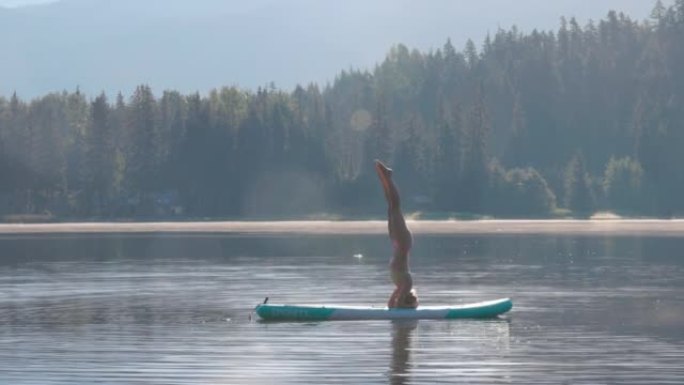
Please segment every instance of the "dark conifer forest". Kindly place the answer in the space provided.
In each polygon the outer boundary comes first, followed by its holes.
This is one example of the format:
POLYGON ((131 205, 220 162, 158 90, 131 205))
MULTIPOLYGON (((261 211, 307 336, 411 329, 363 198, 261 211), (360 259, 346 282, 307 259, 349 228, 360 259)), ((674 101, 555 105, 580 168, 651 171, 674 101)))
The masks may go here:
POLYGON ((50 94, 28 101, 15 94, 0 97, 0 217, 33 214, 59 219, 307 218, 324 216, 365 217, 384 215, 383 197, 372 164, 378 158, 393 167, 406 209, 437 217, 480 215, 499 217, 530 217, 587 216, 598 211, 611 211, 621 215, 670 217, 684 214, 684 0, 678 0, 667 8, 658 0, 649 21, 636 21, 614 11, 599 21, 580 26, 574 19, 562 19, 558 30, 522 33, 515 28, 494 32, 480 46, 470 41, 461 50, 448 41, 439 49, 423 53, 402 45, 391 48, 384 61, 371 70, 344 70, 329 85, 306 84, 287 91, 268 85, 255 91, 224 86, 205 95, 156 90, 142 84, 128 97, 101 94, 95 97, 76 91, 50 94))

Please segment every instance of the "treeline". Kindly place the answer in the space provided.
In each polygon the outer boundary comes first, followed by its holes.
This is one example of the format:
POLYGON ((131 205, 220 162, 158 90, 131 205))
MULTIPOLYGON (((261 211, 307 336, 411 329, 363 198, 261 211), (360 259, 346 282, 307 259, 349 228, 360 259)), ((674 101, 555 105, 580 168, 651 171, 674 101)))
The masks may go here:
POLYGON ((581 216, 603 209, 634 215, 671 216, 684 212, 684 83, 684 0, 665 8, 658 0, 649 21, 638 22, 612 11, 605 20, 581 26, 573 19, 563 20, 557 32, 502 30, 487 38, 479 50, 471 40, 459 51, 448 41, 441 49, 425 53, 397 45, 373 71, 343 71, 331 84, 321 88, 314 84, 286 92, 271 86, 251 92, 229 86, 203 95, 168 91, 156 96, 148 86, 139 86, 130 98, 101 96, 91 99, 78 92, 52 94, 27 102, 14 95, 0 101, 0 214, 49 213, 61 218, 242 217, 293 217, 324 213, 375 215, 382 213, 382 195, 371 163, 379 158, 396 169, 395 175, 407 209, 431 212, 454 212, 516 217, 557 215, 565 211, 581 216))

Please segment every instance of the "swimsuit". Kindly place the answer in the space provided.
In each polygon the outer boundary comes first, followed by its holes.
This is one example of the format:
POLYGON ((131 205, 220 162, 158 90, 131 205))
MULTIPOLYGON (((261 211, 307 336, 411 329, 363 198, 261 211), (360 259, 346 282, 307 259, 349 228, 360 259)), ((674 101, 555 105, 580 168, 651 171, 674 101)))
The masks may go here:
POLYGON ((411 273, 407 270, 397 270, 390 267, 390 274, 392 281, 397 287, 402 286, 406 286, 406 282, 410 283, 408 286, 410 289, 412 286, 412 278, 411 273))

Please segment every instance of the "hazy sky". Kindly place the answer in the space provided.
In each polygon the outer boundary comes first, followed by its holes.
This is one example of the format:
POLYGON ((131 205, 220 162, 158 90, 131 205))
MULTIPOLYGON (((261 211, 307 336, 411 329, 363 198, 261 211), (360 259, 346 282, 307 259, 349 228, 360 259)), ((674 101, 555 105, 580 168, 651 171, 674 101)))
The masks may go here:
MULTIPOLYGON (((547 1, 538 2, 537 6, 546 3, 542 8, 558 8, 559 10, 568 9, 568 4, 575 3, 575 9, 579 11, 582 15, 586 12, 592 13, 592 9, 602 9, 607 7, 618 7, 635 16, 639 16, 634 12, 643 14, 643 10, 650 10, 655 2, 655 0, 602 0, 598 1, 592 0, 573 0, 569 1, 545 0, 547 1)), ((0 0, 0 6, 9 7, 19 7, 23 6, 56 2, 61 0, 0 0)), ((518 1, 513 1, 502 0, 497 1, 502 5, 498 8, 500 12, 508 6, 525 7, 524 3, 530 3, 530 0, 518 1)), ((476 5, 479 1, 457 0, 452 1, 463 4, 469 2, 476 5)), ((535 12, 534 8, 529 11, 535 12)), ((671 1, 664 1, 665 4, 671 1)), ((288 0, 283 0, 286 4, 288 0)), ((139 0, 143 2, 147 0, 139 0)))
MULTIPOLYGON (((271 81, 284 88, 313 81, 323 83, 332 79, 340 71, 351 67, 372 69, 382 59, 393 45, 400 43, 425 51, 442 47, 448 37, 459 50, 470 37, 480 46, 487 33, 517 25, 522 32, 529 32, 533 29, 556 30, 561 16, 575 16, 583 26, 588 19, 600 20, 611 10, 618 10, 638 20, 647 18, 656 0, 285 0, 61 0, 58 5, 21 8, 0 12, 0 46, 7 47, 0 62, 0 96, 16 91, 27 97, 78 87, 89 93, 122 91, 128 94, 137 84, 146 83, 156 90, 172 88, 185 92, 203 91, 224 85, 236 85, 254 89, 271 81)), ((30 5, 51 0, 0 0, 0 6, 30 5)))
POLYGON ((0 6, 9 7, 16 7, 28 5, 31 5, 47 3, 56 1, 58 0, 0 0, 0 6))

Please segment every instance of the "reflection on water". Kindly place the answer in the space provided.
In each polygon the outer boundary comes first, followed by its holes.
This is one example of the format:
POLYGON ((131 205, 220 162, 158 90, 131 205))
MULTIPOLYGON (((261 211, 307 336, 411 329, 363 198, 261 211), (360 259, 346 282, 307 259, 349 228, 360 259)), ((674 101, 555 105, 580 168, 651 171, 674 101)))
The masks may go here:
POLYGON ((418 321, 395 321, 392 325, 392 356, 390 368, 390 384, 395 385, 403 385, 408 383, 410 353, 411 333, 418 326, 418 321))
POLYGON ((254 306, 268 296, 272 303, 384 304, 392 288, 387 271, 389 246, 385 235, 296 236, 80 235, 0 237, 0 384, 90 384, 98 382, 114 384, 268 384, 335 383, 339 384, 506 383, 680 383, 684 375, 684 257, 684 238, 532 236, 417 236, 412 263, 422 303, 429 305, 462 303, 511 296, 515 303, 513 311, 500 319, 414 322, 364 321, 301 323, 261 323, 248 320, 254 306))

